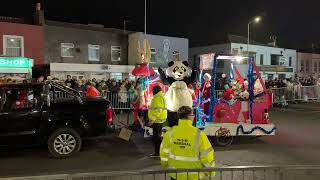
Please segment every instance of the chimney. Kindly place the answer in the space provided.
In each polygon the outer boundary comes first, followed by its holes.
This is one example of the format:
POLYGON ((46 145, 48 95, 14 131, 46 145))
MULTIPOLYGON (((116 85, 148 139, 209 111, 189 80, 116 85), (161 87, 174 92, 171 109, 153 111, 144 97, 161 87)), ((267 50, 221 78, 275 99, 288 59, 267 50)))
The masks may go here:
POLYGON ((41 4, 39 1, 37 4, 36 2, 34 17, 34 24, 37 25, 44 25, 44 13, 42 9, 41 11, 41 4))
POLYGON ((268 46, 277 47, 276 42, 277 41, 277 37, 272 35, 268 38, 270 38, 271 42, 268 43, 268 46))

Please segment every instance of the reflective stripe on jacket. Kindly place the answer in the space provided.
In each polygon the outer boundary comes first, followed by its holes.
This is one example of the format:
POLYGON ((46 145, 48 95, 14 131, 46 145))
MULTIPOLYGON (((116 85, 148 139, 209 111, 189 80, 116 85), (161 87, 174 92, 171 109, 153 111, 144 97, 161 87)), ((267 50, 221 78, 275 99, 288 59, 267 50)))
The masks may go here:
POLYGON ((162 91, 161 91, 154 95, 150 105, 148 109, 148 118, 154 123, 162 123, 166 121, 167 117, 167 115, 166 102, 163 94, 162 91))
MULTIPOLYGON (((214 151, 205 133, 201 131, 197 128, 192 126, 192 120, 187 120, 181 119, 178 126, 172 127, 164 136, 160 149, 161 165, 167 168, 194 168, 211 167, 215 167, 214 151)), ((186 173, 178 173, 177 175, 173 173, 169 175, 176 179, 185 179, 196 180, 205 176, 214 176, 216 173, 188 173, 188 178, 186 173)))

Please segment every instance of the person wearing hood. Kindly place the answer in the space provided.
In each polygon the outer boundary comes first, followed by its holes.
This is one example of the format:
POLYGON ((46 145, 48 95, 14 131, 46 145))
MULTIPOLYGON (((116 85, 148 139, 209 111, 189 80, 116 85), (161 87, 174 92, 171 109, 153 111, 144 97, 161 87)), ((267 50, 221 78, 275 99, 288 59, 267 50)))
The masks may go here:
POLYGON ((153 87, 153 98, 151 102, 151 104, 148 109, 148 117, 152 124, 153 132, 153 137, 152 139, 154 144, 155 152, 152 156, 159 156, 159 153, 161 142, 162 127, 167 118, 167 107, 165 98, 160 86, 157 86, 153 87))
POLYGON ((99 91, 95 88, 91 82, 87 82, 86 84, 87 88, 86 97, 95 97, 100 96, 100 95, 99 91))

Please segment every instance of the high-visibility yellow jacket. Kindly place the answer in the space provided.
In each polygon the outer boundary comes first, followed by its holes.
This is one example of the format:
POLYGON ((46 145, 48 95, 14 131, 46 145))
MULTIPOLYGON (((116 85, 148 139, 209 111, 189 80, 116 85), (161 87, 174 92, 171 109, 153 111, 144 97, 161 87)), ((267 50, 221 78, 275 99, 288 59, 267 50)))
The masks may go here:
MULTIPOLYGON (((173 127, 165 133, 160 149, 161 165, 166 168, 179 168, 183 169, 196 168, 211 167, 215 167, 214 151, 205 133, 201 131, 197 128, 192 126, 192 121, 185 119, 180 119, 178 126, 173 127)), ((188 178, 186 173, 171 173, 170 176, 176 179, 182 180, 187 179, 192 180, 196 180, 205 176, 210 176, 212 177, 216 174, 213 172, 211 173, 188 173, 188 178)))
POLYGON ((165 122, 167 118, 167 114, 166 103, 165 98, 162 92, 163 91, 161 91, 154 95, 150 105, 148 109, 148 118, 154 123, 161 123, 165 122))

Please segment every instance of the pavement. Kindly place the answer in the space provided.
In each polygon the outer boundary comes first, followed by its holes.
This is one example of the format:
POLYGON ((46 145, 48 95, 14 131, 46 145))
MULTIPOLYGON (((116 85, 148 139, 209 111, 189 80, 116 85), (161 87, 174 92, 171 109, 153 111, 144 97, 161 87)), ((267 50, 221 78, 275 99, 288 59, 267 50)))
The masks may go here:
MULTIPOLYGON (((117 134, 110 134, 106 136, 92 139, 85 140, 82 150, 72 158, 66 159, 56 159, 50 158, 46 148, 31 148, 0 150, 0 177, 31 175, 87 172, 110 171, 152 170, 161 168, 158 158, 151 158, 147 156, 153 152, 153 149, 151 141, 142 137, 140 133, 134 133, 130 141, 125 141, 117 137, 117 134)), ((298 104, 292 105, 287 109, 275 109, 270 112, 271 119, 276 124, 277 128, 276 135, 257 138, 250 137, 236 138, 233 145, 226 147, 218 147, 214 146, 217 166, 232 166, 239 165, 243 166, 252 165, 320 165, 320 157, 319 153, 320 147, 320 109, 319 111, 320 104, 298 104)), ((120 115, 115 118, 126 123, 128 119, 126 115, 120 115)), ((129 120, 133 119, 129 117, 129 120)))

